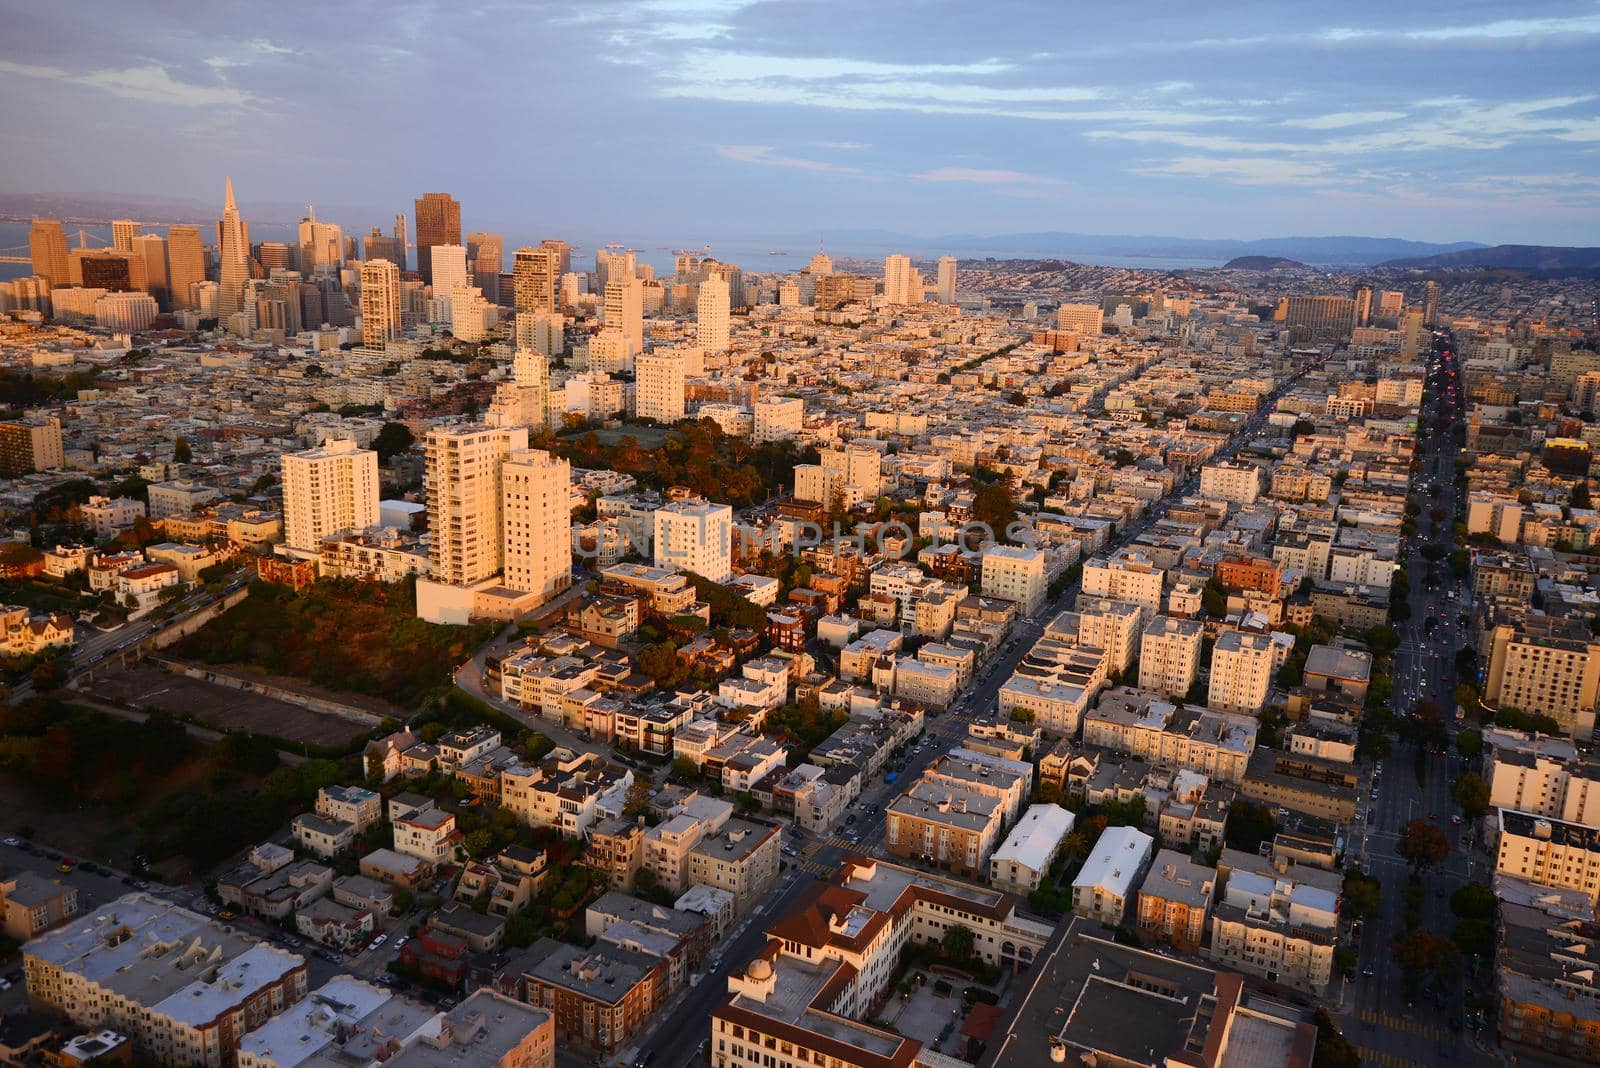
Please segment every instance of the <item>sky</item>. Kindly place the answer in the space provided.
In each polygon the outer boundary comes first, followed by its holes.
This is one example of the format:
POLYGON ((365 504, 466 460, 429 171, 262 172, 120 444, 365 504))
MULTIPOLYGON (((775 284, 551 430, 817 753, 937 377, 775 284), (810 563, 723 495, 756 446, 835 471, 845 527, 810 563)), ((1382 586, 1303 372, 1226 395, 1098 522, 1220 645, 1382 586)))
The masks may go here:
POLYGON ((0 2, 0 192, 73 192, 218 201, 230 173, 242 206, 315 202, 372 212, 361 223, 390 219, 423 191, 448 190, 463 202, 463 227, 580 235, 751 237, 876 228, 920 235, 1062 231, 1246 238, 1324 233, 1573 245, 1600 245, 1600 3, 1540 3, 1157 4, 759 0, 555 0, 540 2, 113 2, 0 2))

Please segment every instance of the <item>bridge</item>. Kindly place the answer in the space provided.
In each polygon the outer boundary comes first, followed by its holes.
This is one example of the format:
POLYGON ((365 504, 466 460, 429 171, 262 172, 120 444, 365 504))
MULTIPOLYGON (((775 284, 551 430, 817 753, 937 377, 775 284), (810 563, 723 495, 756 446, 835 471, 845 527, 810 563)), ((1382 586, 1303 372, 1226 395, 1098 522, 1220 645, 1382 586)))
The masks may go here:
MULTIPOLYGON (((11 264, 32 264, 30 245, 25 244, 7 247, 0 247, 0 263, 11 264)), ((108 248, 113 242, 96 234, 91 233, 82 227, 78 231, 78 248, 90 248, 90 240, 108 248)))

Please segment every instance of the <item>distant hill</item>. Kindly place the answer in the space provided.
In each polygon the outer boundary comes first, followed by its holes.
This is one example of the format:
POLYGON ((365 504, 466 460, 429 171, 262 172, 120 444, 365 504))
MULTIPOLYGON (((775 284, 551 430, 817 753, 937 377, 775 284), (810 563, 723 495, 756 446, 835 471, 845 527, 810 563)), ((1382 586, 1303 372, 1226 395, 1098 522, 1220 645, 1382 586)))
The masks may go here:
POLYGON ((1260 255, 1244 255, 1230 260, 1223 265, 1224 269, 1266 271, 1284 268, 1306 268, 1306 264, 1289 258, 1260 255))
POLYGON ((1600 270, 1600 247, 1576 247, 1521 245, 1499 245, 1388 261, 1380 265, 1387 267, 1418 269, 1446 269, 1501 268, 1549 275, 1570 274, 1586 274, 1600 270))

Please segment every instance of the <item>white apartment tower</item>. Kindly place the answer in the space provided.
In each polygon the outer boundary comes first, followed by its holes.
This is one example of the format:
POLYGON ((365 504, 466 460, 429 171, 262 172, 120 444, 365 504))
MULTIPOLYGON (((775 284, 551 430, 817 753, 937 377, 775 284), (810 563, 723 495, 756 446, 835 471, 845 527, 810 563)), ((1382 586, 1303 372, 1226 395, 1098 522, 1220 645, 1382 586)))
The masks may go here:
POLYGON ((514 451, 501 467, 504 533, 504 584, 512 589, 540 594, 545 601, 571 585, 571 475, 569 462, 540 449, 514 451))
POLYGON ((383 349, 387 342, 400 339, 402 335, 402 316, 399 267, 387 260, 377 259, 364 262, 361 268, 360 304, 363 344, 370 348, 383 349))
POLYGON ((713 354, 727 351, 730 343, 730 293, 727 279, 719 277, 709 277, 700 284, 697 301, 698 344, 704 353, 713 354))
POLYGON ((353 440, 331 438, 318 448, 284 454, 281 459, 285 542, 290 548, 317 551, 324 539, 345 531, 360 531, 379 523, 380 488, 377 452, 358 447, 353 440))
POLYGON ((1266 705, 1276 667, 1274 641, 1269 635, 1227 631, 1218 637, 1212 652, 1207 706, 1214 709, 1251 714, 1259 713, 1266 705))
POLYGON ((956 302, 956 285, 957 263, 956 257, 947 255, 942 257, 938 260, 937 280, 937 298, 940 303, 951 305, 956 302))
POLYGON ((713 504, 703 500, 685 500, 670 503, 656 510, 653 517, 654 563, 660 567, 675 567, 695 573, 716 582, 726 582, 731 576, 732 508, 725 504, 713 504))
POLYGON ((768 442, 795 439, 803 428, 804 402, 800 397, 771 396, 757 399, 753 406, 753 440, 757 442, 768 442))
POLYGON ((670 349, 659 349, 639 356, 636 362, 636 378, 635 403, 637 416, 663 423, 675 423, 683 419, 685 414, 684 361, 680 353, 670 349))
POLYGON ((1139 657, 1139 688, 1181 698, 1186 694, 1198 676, 1204 630, 1202 622, 1160 615, 1151 620, 1142 635, 1139 657))
POLYGON ((629 356, 635 355, 643 350, 643 284, 638 278, 631 276, 614 278, 607 282, 604 292, 603 321, 606 326, 619 328, 627 344, 629 356))
POLYGON ((528 450, 528 428, 475 426, 436 427, 425 436, 427 502, 431 540, 431 575, 438 582, 460 586, 470 585, 501 573, 504 561, 502 467, 513 452, 528 450))
POLYGON ((892 254, 885 258, 884 277, 884 299, 886 304, 902 306, 922 303, 921 277, 913 270, 909 256, 902 254, 892 254))

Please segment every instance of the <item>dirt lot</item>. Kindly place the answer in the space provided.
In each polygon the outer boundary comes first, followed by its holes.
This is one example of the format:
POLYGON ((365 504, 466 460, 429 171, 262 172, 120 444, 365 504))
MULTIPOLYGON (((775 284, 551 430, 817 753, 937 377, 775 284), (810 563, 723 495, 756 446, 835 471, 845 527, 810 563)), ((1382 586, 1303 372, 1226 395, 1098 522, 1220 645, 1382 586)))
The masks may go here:
POLYGON ((87 691, 108 699, 165 710, 222 730, 245 729, 313 745, 341 746, 364 732, 365 728, 358 723, 257 694, 233 689, 145 667, 99 676, 87 691))

